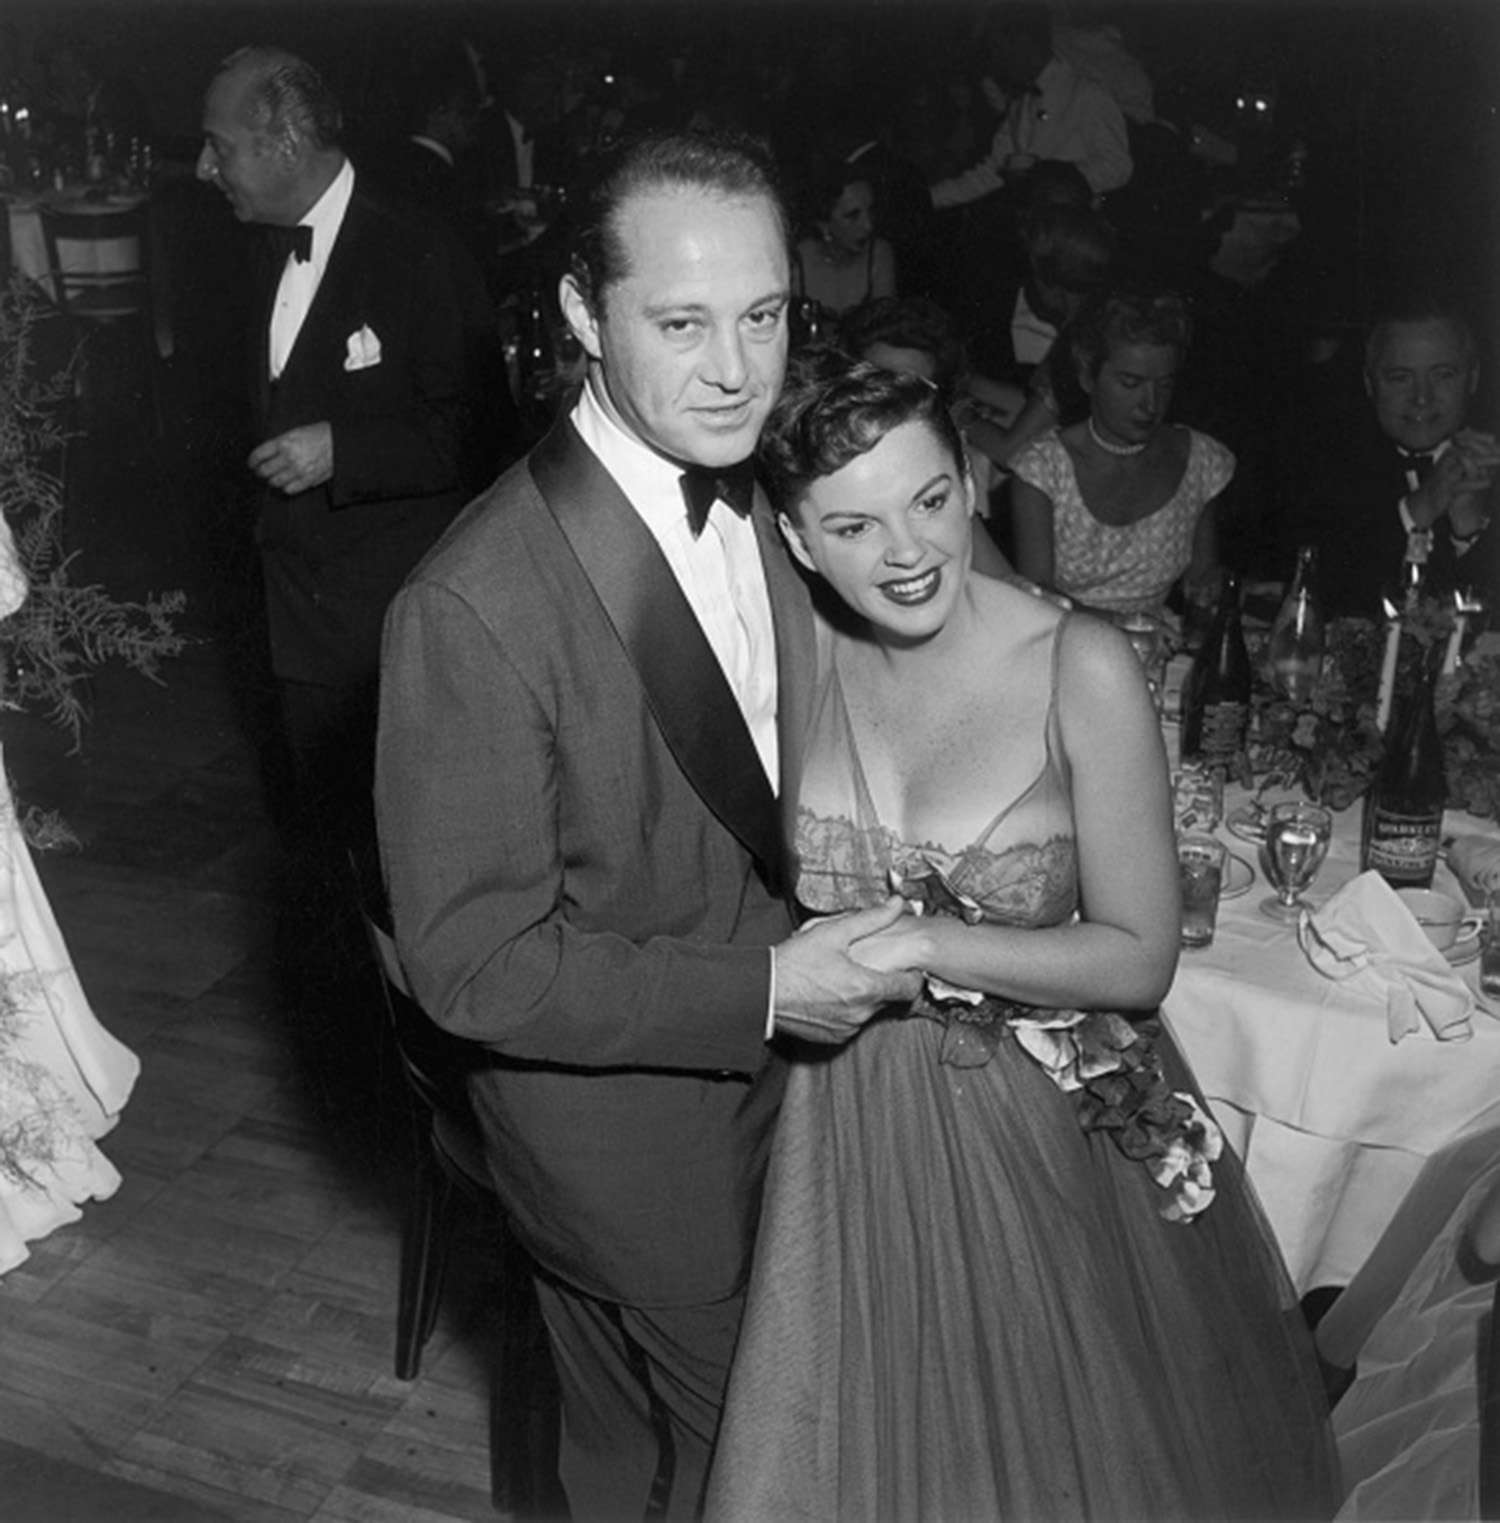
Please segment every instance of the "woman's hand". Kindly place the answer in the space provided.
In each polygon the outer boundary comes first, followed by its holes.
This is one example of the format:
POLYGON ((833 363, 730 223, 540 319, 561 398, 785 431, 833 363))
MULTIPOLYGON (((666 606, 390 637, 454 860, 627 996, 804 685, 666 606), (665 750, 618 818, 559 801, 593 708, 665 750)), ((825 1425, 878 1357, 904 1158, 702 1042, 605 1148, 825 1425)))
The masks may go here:
POLYGON ((847 951, 852 959, 876 971, 891 972, 914 969, 925 970, 933 958, 933 941, 928 920, 909 911, 903 918, 887 928, 850 944, 847 951))

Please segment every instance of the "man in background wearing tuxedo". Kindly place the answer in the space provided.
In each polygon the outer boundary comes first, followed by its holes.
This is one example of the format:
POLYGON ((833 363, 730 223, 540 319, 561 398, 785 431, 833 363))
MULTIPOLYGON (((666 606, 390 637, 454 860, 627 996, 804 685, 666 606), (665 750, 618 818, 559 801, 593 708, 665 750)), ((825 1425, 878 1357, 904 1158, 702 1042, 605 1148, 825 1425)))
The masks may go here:
POLYGON ((1458 590, 1475 590, 1492 608, 1500 607, 1500 523, 1496 523, 1494 485, 1500 469, 1500 446, 1494 434, 1467 427, 1469 408, 1479 382, 1478 352, 1472 330, 1456 310, 1425 297, 1392 307, 1371 326, 1365 346, 1364 387, 1371 406, 1368 423, 1353 435, 1329 429, 1318 442, 1297 493, 1302 506, 1290 524, 1292 540, 1320 545, 1319 589, 1328 613, 1379 616, 1381 596, 1393 596, 1419 566, 1424 591, 1441 595, 1458 590))
POLYGON ((470 258, 440 226, 397 212, 370 194, 340 146, 341 110, 320 75, 305 61, 278 48, 245 47, 226 60, 206 93, 197 175, 225 194, 238 221, 255 226, 250 382, 256 442, 246 462, 260 483, 256 534, 264 580, 271 663, 292 762, 295 835, 311 831, 346 845, 367 836, 380 627, 387 603, 411 568, 463 504, 500 468, 494 377, 503 373, 489 300, 470 258))

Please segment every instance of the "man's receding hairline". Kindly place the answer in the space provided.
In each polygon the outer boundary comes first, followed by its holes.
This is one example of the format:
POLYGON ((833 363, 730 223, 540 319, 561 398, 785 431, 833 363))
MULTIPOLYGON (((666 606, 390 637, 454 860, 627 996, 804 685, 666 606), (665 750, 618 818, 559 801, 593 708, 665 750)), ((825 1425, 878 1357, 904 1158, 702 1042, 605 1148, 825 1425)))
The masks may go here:
MULTIPOLYGON (((690 196, 724 205, 762 205, 778 231, 785 226, 779 202, 774 190, 757 188, 728 188, 673 176, 631 187, 620 198, 609 214, 609 220, 621 236, 621 248, 624 253, 624 232, 628 214, 636 204, 653 199, 683 200, 690 196)), ((628 258, 614 278, 596 293, 596 301, 601 304, 609 288, 628 278, 632 271, 628 258)))
POLYGON ((1399 316, 1381 319, 1371 329, 1366 346, 1366 370, 1373 373, 1390 347, 1394 330, 1401 328, 1411 329, 1441 327, 1446 328, 1457 341, 1466 367, 1472 368, 1478 360, 1478 345, 1474 335, 1462 319, 1448 314, 1436 313, 1431 315, 1407 317, 1399 316))

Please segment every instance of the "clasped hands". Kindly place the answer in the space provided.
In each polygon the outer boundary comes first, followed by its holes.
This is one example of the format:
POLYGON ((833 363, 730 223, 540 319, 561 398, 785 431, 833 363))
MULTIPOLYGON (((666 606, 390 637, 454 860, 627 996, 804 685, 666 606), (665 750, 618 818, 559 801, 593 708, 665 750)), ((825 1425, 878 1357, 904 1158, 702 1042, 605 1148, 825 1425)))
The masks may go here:
POLYGON ((1446 515, 1452 533, 1459 538, 1468 538, 1483 528, 1487 513, 1487 495, 1500 468, 1500 441, 1491 433, 1466 428, 1454 435, 1452 444, 1436 462, 1427 480, 1409 494, 1406 502, 1413 522, 1418 528, 1429 528, 1446 515))
POLYGON ((911 1004, 922 991, 925 964, 932 958, 932 943, 928 924, 900 896, 893 895, 877 907, 813 920, 776 948, 776 1031, 831 1046, 846 1043, 885 1006, 911 1004))
POLYGON ((334 456, 331 424, 326 421, 295 427, 258 445, 248 457, 247 464, 252 471, 269 485, 290 496, 309 490, 330 480, 333 474, 334 456))

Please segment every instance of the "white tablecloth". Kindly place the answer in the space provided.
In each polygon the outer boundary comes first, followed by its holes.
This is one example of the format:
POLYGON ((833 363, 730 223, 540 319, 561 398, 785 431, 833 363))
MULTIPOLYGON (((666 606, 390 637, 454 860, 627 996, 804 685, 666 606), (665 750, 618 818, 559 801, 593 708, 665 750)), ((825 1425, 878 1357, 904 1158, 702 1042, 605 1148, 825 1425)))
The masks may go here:
MULTIPOLYGON (((1325 978, 1310 967, 1292 929, 1260 915, 1257 905, 1270 891, 1258 869, 1251 892, 1221 904, 1217 936, 1211 948, 1185 952, 1163 1010, 1231 1142, 1244 1159, 1299 1292, 1321 1284, 1344 1284, 1361 1265, 1426 1157, 1461 1131, 1500 1095, 1500 1017, 1477 1010, 1470 1040, 1439 1043, 1425 1030, 1391 1045, 1383 1002, 1325 978)), ((1310 896, 1318 904, 1358 871, 1359 805, 1336 816, 1333 846, 1310 896)), ((1493 823, 1450 812, 1446 831, 1500 834, 1493 823)), ((1254 864, 1257 849, 1221 828, 1219 832, 1237 855, 1254 864)), ((1478 961, 1459 971, 1477 989, 1478 961)), ((1444 866, 1435 885, 1459 890, 1444 866)), ((1232 789, 1225 813, 1245 796, 1232 789)))

